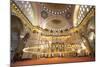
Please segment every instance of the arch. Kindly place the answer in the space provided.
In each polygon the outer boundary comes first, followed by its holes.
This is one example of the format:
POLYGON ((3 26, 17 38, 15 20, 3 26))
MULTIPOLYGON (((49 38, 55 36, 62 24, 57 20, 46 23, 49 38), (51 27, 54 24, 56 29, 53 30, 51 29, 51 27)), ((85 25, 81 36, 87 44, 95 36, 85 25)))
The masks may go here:
POLYGON ((11 31, 20 32, 22 31, 24 26, 23 25, 21 19, 14 15, 11 15, 11 31))
POLYGON ((17 52, 20 42, 20 34, 22 30, 23 32, 24 27, 23 29, 23 25, 21 19, 14 15, 11 15, 11 62, 14 62, 20 58, 16 58, 18 57, 18 53, 17 52))

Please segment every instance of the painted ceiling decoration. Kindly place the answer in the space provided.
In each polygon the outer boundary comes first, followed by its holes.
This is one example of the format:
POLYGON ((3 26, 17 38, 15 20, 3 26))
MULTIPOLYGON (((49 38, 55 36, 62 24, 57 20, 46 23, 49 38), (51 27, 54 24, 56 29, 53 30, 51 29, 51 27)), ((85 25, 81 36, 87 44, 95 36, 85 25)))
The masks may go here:
POLYGON ((69 11, 73 6, 74 5, 70 5, 60 4, 61 5, 53 3, 52 4, 50 3, 42 3, 42 6, 43 10, 47 11, 47 12, 52 14, 59 15, 63 14, 69 11))
POLYGON ((50 30, 55 30, 55 31, 59 30, 60 31, 61 30, 69 29, 70 28, 73 27, 73 12, 74 12, 74 8, 75 6, 74 5, 68 4, 67 5, 66 4, 60 4, 61 5, 53 3, 51 4, 51 3, 41 3, 40 5, 41 5, 41 11, 45 11, 46 13, 48 13, 48 17, 46 19, 43 20, 43 26, 42 27, 43 29, 46 28, 50 30), (56 19, 57 21, 62 21, 59 23, 59 25, 55 24, 54 22, 51 22, 56 19), (62 26, 63 23, 65 23, 65 25, 64 26, 62 26), (52 19, 50 22, 48 22, 49 20, 52 19), (50 28, 49 26, 53 26, 50 28), (62 26, 62 28, 60 28, 62 26), (54 28, 55 26, 56 28, 54 28), (63 19, 63 20, 60 20, 63 19), (48 25, 50 25, 48 26, 48 25), (59 26, 57 27, 57 26, 59 26), (60 17, 60 18, 59 17, 60 17), (47 22, 48 22, 48 23, 47 22), (70 22, 70 23, 69 22, 70 22), (67 24, 67 25, 66 25, 67 24))
POLYGON ((54 31, 58 30, 61 30, 70 29, 70 24, 66 19, 65 17, 58 15, 60 16, 51 16, 47 18, 44 22, 44 28, 46 28, 50 30, 56 30, 54 31))
POLYGON ((45 30, 46 29, 54 31, 66 31, 70 29, 79 25, 90 10, 90 9, 93 7, 88 5, 84 5, 78 6, 80 5, 65 4, 48 3, 44 3, 40 2, 42 3, 35 2, 37 3, 32 3, 31 1, 31 3, 27 1, 20 1, 14 0, 15 3, 23 13, 28 19, 32 24, 33 26, 37 26, 39 29, 39 27, 45 30), (78 9, 77 10, 77 11, 74 10, 78 9), (38 8, 33 8, 36 7, 38 8))
POLYGON ((23 2, 18 1, 14 1, 16 4, 25 15, 31 22, 34 27, 35 25, 35 23, 38 23, 38 29, 39 27, 45 30, 43 31, 47 30, 46 29, 54 32, 55 31, 59 32, 62 31, 67 31, 72 28, 78 26, 81 22, 83 17, 83 20, 85 16, 89 11, 92 7, 93 6, 83 5, 80 6, 76 9, 80 11, 75 12, 76 6, 78 5, 74 6, 76 5, 67 4, 66 6, 66 4, 62 4, 60 5, 56 4, 58 6, 55 6, 55 4, 48 3, 32 3, 25 1, 24 2, 22 1, 23 2), (36 12, 38 13, 38 17, 39 15, 41 16, 36 19, 35 15, 36 16, 35 14, 32 13, 36 12), (63 13, 59 14, 58 14, 54 12, 58 12, 56 11, 60 12, 59 11, 63 13), (39 7, 35 9, 33 8, 37 6, 35 5, 39 5, 36 7, 39 7), (35 22, 37 21, 35 20, 39 21, 37 20, 41 21, 41 23, 39 22, 35 22), (27 12, 27 8, 29 11, 29 12, 27 12), (60 7, 64 6, 63 7, 63 8, 60 7), (41 10, 40 11, 40 12, 37 11, 41 10), (32 14, 29 14, 31 12, 32 14), (81 16, 81 18, 78 17, 81 16), (34 9, 35 11, 32 10, 34 9), (60 22, 55 22, 58 21, 60 22), (50 12, 51 10, 51 14, 50 12), (52 13, 53 11, 53 15, 52 13), (74 17, 75 16, 77 17, 74 17))
POLYGON ((41 10, 41 16, 44 20, 45 19, 48 17, 48 13, 47 12, 43 10, 42 12, 41 10))
POLYGON ((20 1, 22 2, 15 0, 14 1, 18 6, 21 10, 31 22, 34 26, 36 23, 38 23, 37 27, 38 26, 39 26, 43 28, 44 28, 45 25, 43 25, 45 21, 46 19, 47 21, 48 16, 56 16, 57 15, 58 16, 59 15, 66 18, 67 21, 70 22, 71 27, 74 27, 81 23, 82 20, 89 11, 90 10, 92 6, 84 5, 79 6, 78 10, 80 10, 76 13, 75 11, 75 7, 77 6, 70 4, 66 4, 68 5, 64 4, 59 4, 61 5, 53 3, 52 4, 50 3, 37 3, 40 7, 35 10, 38 12, 38 9, 42 9, 41 10, 40 14, 43 19, 42 21, 41 18, 39 16, 40 19, 36 19, 41 21, 43 22, 41 23, 37 22, 35 22, 36 20, 34 12, 33 8, 34 10, 34 5, 31 3, 27 1, 20 1), (76 16, 74 19, 74 12, 78 15, 77 16, 75 15, 76 16))

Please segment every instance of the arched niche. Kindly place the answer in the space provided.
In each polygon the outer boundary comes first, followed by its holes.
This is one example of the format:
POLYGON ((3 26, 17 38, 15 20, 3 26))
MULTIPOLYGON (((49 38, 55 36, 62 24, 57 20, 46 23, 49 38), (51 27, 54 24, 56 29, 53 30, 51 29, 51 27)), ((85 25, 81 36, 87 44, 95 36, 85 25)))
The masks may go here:
POLYGON ((16 58, 17 59, 16 55, 17 57, 16 51, 17 53, 18 48, 20 45, 20 34, 22 30, 23 32, 23 25, 21 19, 14 15, 11 15, 11 60, 15 62, 16 58))
POLYGON ((95 52, 95 16, 93 16, 93 18, 92 16, 88 22, 89 22, 87 29, 87 36, 90 43, 90 45, 92 48, 93 52, 95 52))

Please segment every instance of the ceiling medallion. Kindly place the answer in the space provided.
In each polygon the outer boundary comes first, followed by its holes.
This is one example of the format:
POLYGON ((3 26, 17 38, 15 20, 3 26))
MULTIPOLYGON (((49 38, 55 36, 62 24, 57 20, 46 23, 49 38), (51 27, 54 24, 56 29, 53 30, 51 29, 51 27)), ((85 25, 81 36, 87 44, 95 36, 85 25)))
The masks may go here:
POLYGON ((48 17, 48 13, 47 12, 43 10, 42 12, 41 10, 41 17, 45 19, 48 17))
POLYGON ((55 24, 60 24, 62 22, 58 19, 54 19, 51 21, 55 24))
POLYGON ((70 28, 70 24, 66 19, 65 17, 58 15, 60 16, 51 16, 49 17, 45 20, 44 21, 46 28, 50 30, 62 30, 69 29, 70 28))

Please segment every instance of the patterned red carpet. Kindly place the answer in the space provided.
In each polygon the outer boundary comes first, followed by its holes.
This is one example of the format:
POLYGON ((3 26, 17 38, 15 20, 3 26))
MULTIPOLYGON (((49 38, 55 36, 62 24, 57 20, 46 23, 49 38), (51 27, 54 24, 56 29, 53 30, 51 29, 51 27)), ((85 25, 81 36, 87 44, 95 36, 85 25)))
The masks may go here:
POLYGON ((95 58, 85 57, 81 57, 77 58, 42 58, 38 60, 26 60, 17 62, 13 64, 12 63, 13 67, 23 65, 21 66, 26 65, 31 65, 44 64, 50 64, 59 63, 63 63, 67 62, 65 63, 74 62, 83 62, 87 61, 85 62, 90 61, 95 61, 95 58))

